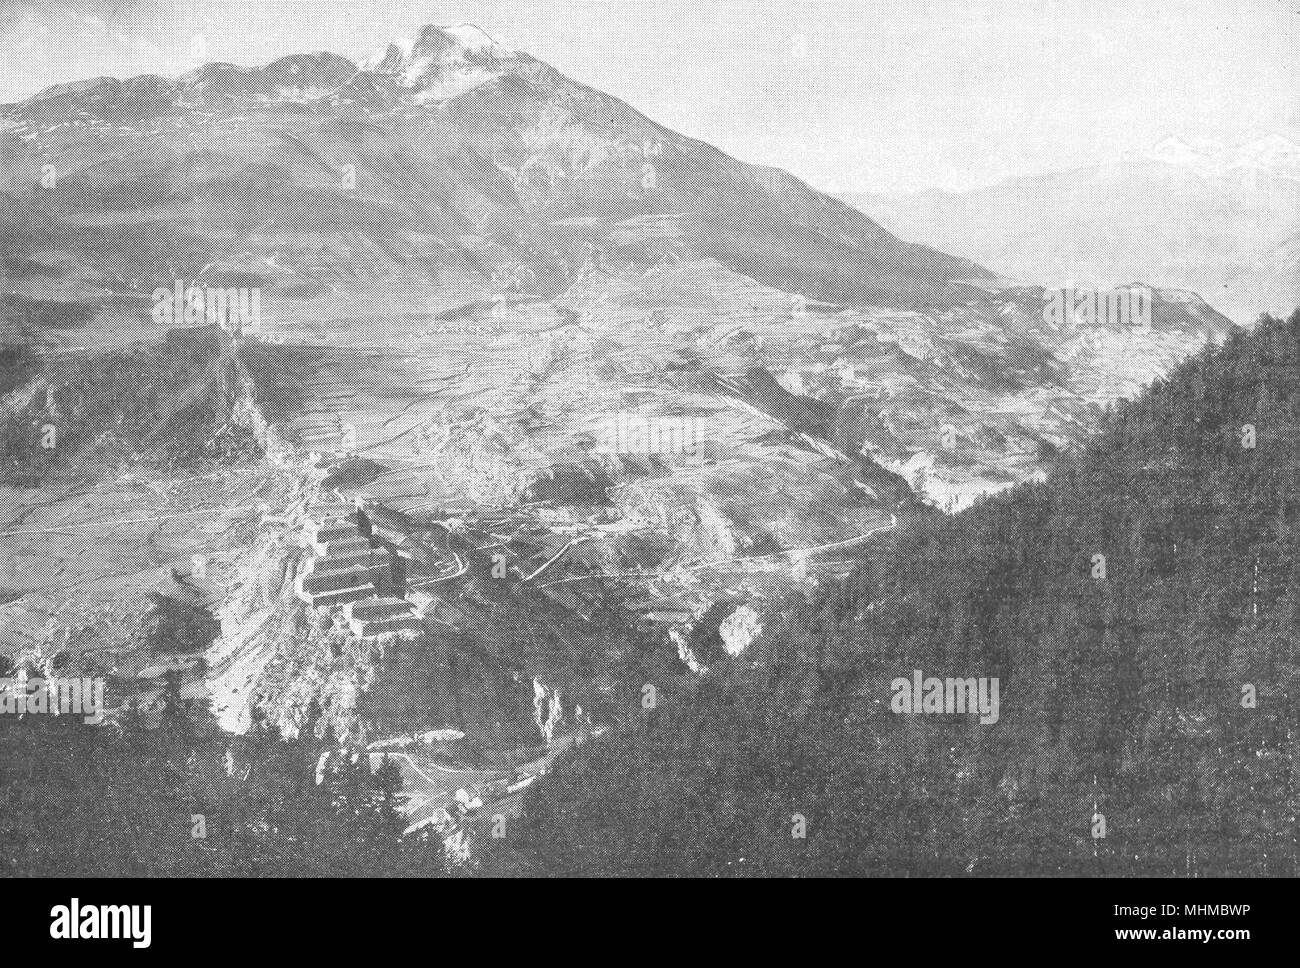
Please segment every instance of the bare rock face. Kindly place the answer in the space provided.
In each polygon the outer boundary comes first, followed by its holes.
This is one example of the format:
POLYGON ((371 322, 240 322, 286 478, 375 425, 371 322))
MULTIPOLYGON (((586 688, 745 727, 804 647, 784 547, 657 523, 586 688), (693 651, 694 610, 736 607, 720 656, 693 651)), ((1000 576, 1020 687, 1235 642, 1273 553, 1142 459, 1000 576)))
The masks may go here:
POLYGON ((564 716, 560 689, 545 686, 535 678, 533 682, 534 696, 534 721, 543 740, 548 744, 552 742, 557 726, 563 722, 564 716))
POLYGON ((733 657, 742 655, 762 631, 758 613, 750 606, 746 605, 739 608, 721 623, 719 632, 724 650, 733 657))

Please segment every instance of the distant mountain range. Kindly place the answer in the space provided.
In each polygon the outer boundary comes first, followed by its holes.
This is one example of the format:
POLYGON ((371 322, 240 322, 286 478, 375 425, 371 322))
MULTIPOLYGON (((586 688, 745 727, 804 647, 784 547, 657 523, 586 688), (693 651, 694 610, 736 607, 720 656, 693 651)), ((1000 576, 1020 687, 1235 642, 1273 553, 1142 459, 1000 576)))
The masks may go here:
POLYGON ((1286 312, 1300 303, 1300 147, 1294 130, 1227 146, 1168 137, 1141 155, 1105 165, 1011 179, 990 187, 958 193, 931 191, 900 195, 852 194, 843 197, 890 230, 925 243, 961 253, 1023 282, 1044 285, 1116 285, 1135 278, 1193 291, 1240 324, 1251 323, 1260 312, 1286 312))

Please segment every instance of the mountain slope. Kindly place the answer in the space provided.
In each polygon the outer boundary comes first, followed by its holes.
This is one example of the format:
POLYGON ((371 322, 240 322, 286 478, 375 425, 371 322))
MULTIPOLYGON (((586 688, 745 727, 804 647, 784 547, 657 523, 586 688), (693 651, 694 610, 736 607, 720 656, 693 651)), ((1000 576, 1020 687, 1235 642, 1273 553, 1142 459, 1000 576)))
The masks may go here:
POLYGON ((961 516, 924 518, 872 553, 848 582, 788 607, 737 660, 724 660, 690 693, 669 696, 622 731, 571 752, 534 796, 522 857, 551 874, 923 874, 1296 875, 1300 786, 1292 767, 1300 746, 1300 669, 1293 646, 1300 628, 1300 500, 1293 469, 1300 457, 1300 398, 1293 375, 1300 360, 1299 310, 1286 321, 1271 319, 1182 365, 1173 377, 1117 411, 1102 434, 1048 479, 987 500, 961 516), (1001 705, 993 719, 962 713, 908 714, 895 703, 897 677, 909 685, 915 669, 934 677, 998 677, 1001 705))
MULTIPOLYGON (((184 283, 259 287, 266 337, 300 344, 431 347, 429 330, 470 325, 523 330, 461 345, 502 359, 493 379, 537 378, 536 359, 566 354, 571 342, 528 331, 527 316, 579 323, 576 331, 609 329, 655 366, 767 372, 791 392, 844 412, 825 423, 842 453, 862 450, 922 486, 933 501, 956 504, 1042 471, 1041 454, 1077 442, 1108 401, 1130 393, 1229 328, 1228 322, 1188 294, 1155 290, 1153 334, 1085 321, 1065 328, 1044 326, 1044 291, 1010 286, 973 262, 899 240, 856 210, 780 171, 746 164, 656 124, 625 104, 466 27, 427 27, 360 66, 326 53, 289 56, 259 70, 212 63, 178 78, 97 79, 61 85, 0 111, 0 238, 8 338, 55 347, 106 345, 162 335, 149 319, 153 291, 184 283), (716 345, 707 328, 720 322, 729 328, 726 346, 716 345)), ((615 412, 637 394, 629 367, 592 367, 606 376, 615 412)), ((497 391, 476 371, 463 391, 501 418, 519 407, 486 403, 497 391)), ((551 369, 571 387, 574 364, 571 355, 551 369)), ((659 387, 660 407, 672 408, 681 387, 659 387)), ((589 413, 591 399, 568 402, 589 413)))
POLYGON ((386 272, 400 281, 421 281, 442 271, 490 277, 493 269, 526 267, 540 292, 560 286, 558 261, 598 257, 648 267, 669 250, 684 258, 712 257, 759 279, 817 298, 838 297, 894 303, 952 300, 959 280, 992 276, 966 260, 902 242, 847 205, 820 194, 784 172, 742 164, 707 145, 663 129, 620 101, 569 79, 528 55, 507 51, 471 29, 429 28, 360 69, 331 54, 299 55, 256 70, 211 63, 172 82, 160 78, 96 79, 55 87, 2 111, 3 191, 24 208, 23 235, 11 247, 74 247, 79 259, 110 279, 151 281, 225 262, 265 274, 267 257, 296 275, 319 278, 386 272), (105 232, 134 237, 122 258, 106 263, 101 241, 105 232), (171 268, 146 238, 160 236, 170 251, 184 244, 185 263, 171 268), (46 163, 55 165, 56 182, 41 184, 46 163), (639 224, 614 228, 631 218, 654 221, 653 231, 639 224))

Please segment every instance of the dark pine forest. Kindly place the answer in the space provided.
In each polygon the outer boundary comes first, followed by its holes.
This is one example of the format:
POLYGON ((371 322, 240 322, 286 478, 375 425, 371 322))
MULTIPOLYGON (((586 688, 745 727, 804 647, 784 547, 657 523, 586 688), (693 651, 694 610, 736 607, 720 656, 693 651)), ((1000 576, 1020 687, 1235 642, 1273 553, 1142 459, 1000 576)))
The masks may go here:
POLYGON ((1171 377, 1109 413, 1103 431, 1082 452, 1061 456, 1050 478, 984 500, 961 515, 922 514, 864 560, 848 581, 789 603, 749 653, 715 669, 690 692, 666 696, 633 727, 581 746, 533 797, 525 839, 508 861, 551 873, 970 875, 1297 875, 1300 708, 1300 310, 1285 321, 1268 317, 1187 361, 1171 377), (970 715, 899 715, 890 710, 890 681, 918 669, 927 676, 1000 677, 1000 721, 986 726, 970 715))

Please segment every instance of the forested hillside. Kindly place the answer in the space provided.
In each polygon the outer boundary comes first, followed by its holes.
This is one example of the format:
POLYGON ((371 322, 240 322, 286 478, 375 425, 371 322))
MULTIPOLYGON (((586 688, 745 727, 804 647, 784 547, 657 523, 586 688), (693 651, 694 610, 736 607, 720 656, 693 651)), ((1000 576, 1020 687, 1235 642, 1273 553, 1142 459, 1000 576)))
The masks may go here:
POLYGON ((87 727, 78 715, 0 715, 0 876, 170 876, 175 877, 264 876, 319 877, 437 875, 446 872, 442 850, 411 838, 401 840, 404 821, 397 810, 401 778, 395 763, 386 760, 372 775, 367 758, 343 755, 329 733, 321 740, 313 738, 317 709, 296 739, 288 742, 257 724, 247 736, 235 737, 218 731, 205 711, 181 699, 175 678, 160 697, 159 710, 145 717, 131 709, 116 723, 87 727), (332 756, 322 764, 319 756, 328 749, 332 756))
MULTIPOLYGON (((519 833, 478 853, 486 870, 548 874, 960 874, 1296 875, 1300 788, 1292 769, 1300 738, 1300 556, 1296 532, 1300 498, 1300 318, 1267 319, 1186 363, 1173 377, 1110 415, 1105 429, 1084 452, 1063 457, 1048 481, 1002 493, 955 517, 927 513, 869 552, 851 577, 764 618, 761 637, 737 658, 720 657, 693 687, 657 682, 657 701, 617 728, 576 748, 538 785, 519 833), (895 713, 891 683, 916 671, 927 677, 998 678, 1000 705, 996 723, 971 713, 895 713)), ((334 755, 316 782, 316 765, 333 738, 284 741, 257 727, 242 739, 219 734, 204 711, 187 707, 173 681, 148 725, 136 713, 97 729, 72 717, 0 716, 0 862, 6 874, 413 874, 442 872, 441 850, 400 837, 395 767, 371 775, 364 760, 334 755), (193 837, 195 815, 203 815, 206 837, 193 837)))
POLYGON ((929 874, 1296 875, 1300 785, 1293 768, 1300 741, 1300 391, 1300 316, 1263 318, 1109 415, 1105 429, 1084 452, 1063 458, 1046 483, 1017 487, 954 517, 927 515, 872 552, 847 582, 791 604, 748 653, 716 668, 688 694, 666 694, 633 727, 583 745, 552 774, 529 803, 527 833, 507 860, 548 874, 929 874), (906 715, 891 711, 891 681, 919 670, 936 677, 999 677, 1001 709, 996 724, 969 714, 906 715))

